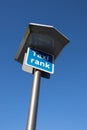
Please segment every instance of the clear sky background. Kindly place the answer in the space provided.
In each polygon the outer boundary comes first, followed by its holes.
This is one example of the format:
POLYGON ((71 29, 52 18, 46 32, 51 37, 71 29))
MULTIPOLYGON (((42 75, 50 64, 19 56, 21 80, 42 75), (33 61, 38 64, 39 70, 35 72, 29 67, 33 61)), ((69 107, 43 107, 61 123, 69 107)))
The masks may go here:
POLYGON ((37 125, 37 130, 87 130, 87 1, 85 0, 13 0, 0 0, 0 130, 26 130, 26 125, 28 113, 29 104, 31 92, 32 83, 33 79, 33 75, 32 75, 21 70, 22 66, 14 60, 15 55, 22 39, 25 31, 27 27, 30 22, 38 23, 47 24, 54 26, 66 36, 70 39, 70 43, 67 45, 59 56, 55 63, 55 72, 53 76, 52 74, 50 79, 46 79, 42 78, 41 83, 40 95, 38 112, 37 125))

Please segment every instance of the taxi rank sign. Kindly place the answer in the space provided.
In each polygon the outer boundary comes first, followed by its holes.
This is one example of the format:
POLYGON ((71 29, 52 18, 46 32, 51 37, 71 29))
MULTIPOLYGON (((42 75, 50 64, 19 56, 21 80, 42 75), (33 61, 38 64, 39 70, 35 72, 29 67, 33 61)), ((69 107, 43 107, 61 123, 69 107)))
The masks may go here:
POLYGON ((25 64, 28 66, 41 70, 52 74, 53 72, 54 74, 54 57, 53 56, 40 51, 34 49, 28 48, 27 53, 25 64))

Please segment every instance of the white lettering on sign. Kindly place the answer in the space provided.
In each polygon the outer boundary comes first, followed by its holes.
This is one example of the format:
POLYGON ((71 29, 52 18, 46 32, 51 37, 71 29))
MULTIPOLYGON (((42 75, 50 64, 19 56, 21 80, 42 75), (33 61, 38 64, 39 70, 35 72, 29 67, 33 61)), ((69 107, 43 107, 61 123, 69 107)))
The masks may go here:
POLYGON ((40 54, 36 51, 32 51, 34 52, 34 55, 32 56, 37 56, 38 58, 42 58, 48 61, 49 61, 49 56, 45 56, 40 54))
POLYGON ((38 61, 39 60, 31 59, 31 63, 45 67, 49 69, 50 67, 50 66, 46 61, 46 63, 38 61))
POLYGON ((26 60, 26 65, 28 65, 35 68, 42 70, 49 73, 54 73, 54 61, 53 56, 40 51, 29 48, 28 48, 26 60))

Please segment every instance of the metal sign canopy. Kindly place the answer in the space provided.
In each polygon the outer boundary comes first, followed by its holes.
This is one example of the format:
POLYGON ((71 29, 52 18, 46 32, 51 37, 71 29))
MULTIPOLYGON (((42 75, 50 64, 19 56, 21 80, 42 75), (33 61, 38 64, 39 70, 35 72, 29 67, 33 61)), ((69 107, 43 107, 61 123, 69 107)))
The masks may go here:
POLYGON ((31 22, 28 26, 22 41, 20 46, 16 55, 15 60, 22 64, 23 64, 24 55, 27 51, 27 49, 28 47, 39 50, 52 55, 54 56, 54 59, 56 59, 59 54, 64 47, 69 41, 66 37, 55 28, 53 26, 40 24, 32 23, 31 22))

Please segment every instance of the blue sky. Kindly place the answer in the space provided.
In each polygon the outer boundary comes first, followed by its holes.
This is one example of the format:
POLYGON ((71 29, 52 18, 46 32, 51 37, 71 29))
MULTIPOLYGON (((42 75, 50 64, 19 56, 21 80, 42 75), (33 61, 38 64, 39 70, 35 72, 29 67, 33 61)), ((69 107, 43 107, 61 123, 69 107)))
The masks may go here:
POLYGON ((30 22, 38 23, 47 24, 51 25, 55 27, 70 39, 70 44, 67 45, 59 56, 55 63, 55 72, 49 80, 42 78, 41 81, 41 85, 39 103, 37 123, 37 130, 87 130, 87 0, 72 0, 74 1, 66 0, 42 0, 36 0, 38 1, 32 0, 14 0, 16 1, 11 0, 5 1, 7 0, 1 0, 0 3, 0 49, 0 107, 0 130, 26 130, 26 125, 28 113, 29 103, 30 99, 33 75, 26 73, 21 70, 22 66, 14 60, 15 55, 19 46, 25 31, 27 27, 30 22))

